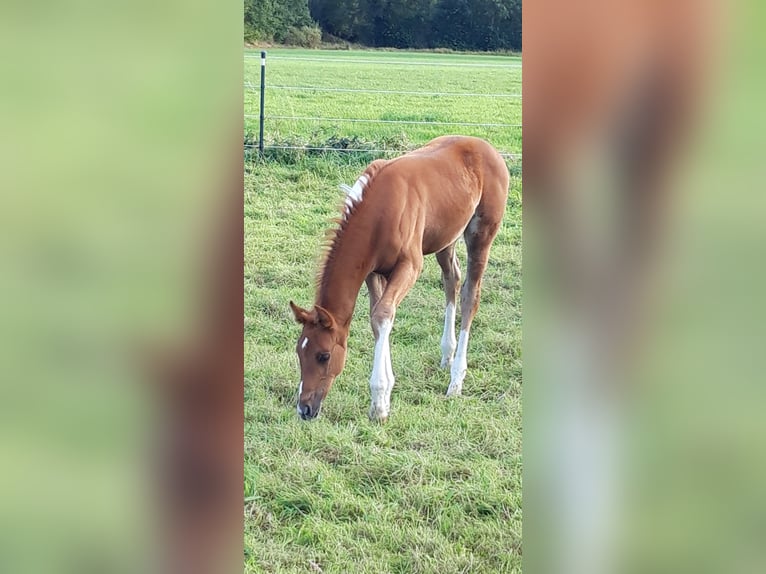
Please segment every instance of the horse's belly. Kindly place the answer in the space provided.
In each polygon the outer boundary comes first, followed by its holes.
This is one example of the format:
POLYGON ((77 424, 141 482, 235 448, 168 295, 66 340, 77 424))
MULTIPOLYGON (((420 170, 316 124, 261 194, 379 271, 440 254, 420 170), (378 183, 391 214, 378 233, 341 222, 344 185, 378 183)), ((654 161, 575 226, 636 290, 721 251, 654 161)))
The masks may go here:
POLYGON ((426 217, 423 235, 423 254, 429 254, 440 251, 455 242, 463 233, 470 221, 475 211, 479 199, 462 197, 458 201, 446 202, 436 210, 432 208, 426 217))
POLYGON ((470 220, 470 217, 460 221, 459 225, 454 224, 442 226, 436 225, 432 228, 425 230, 423 237, 423 244, 422 249, 424 255, 439 252, 453 243, 462 235, 470 220))

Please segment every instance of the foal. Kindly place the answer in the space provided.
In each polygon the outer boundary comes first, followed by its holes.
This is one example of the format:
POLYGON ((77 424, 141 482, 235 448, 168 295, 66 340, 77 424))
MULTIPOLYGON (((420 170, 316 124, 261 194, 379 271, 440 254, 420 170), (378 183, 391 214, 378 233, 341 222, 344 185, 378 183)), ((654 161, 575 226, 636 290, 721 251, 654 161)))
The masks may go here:
POLYGON ((304 419, 315 418, 335 378, 344 368, 350 322, 361 285, 366 282, 370 298, 370 321, 375 338, 374 363, 370 383, 371 394, 370 419, 383 422, 387 419, 394 380, 389 347, 389 339, 397 308, 420 274, 424 255, 434 253, 441 268, 447 303, 441 347, 441 367, 451 366, 451 379, 447 395, 460 395, 467 367, 466 353, 472 320, 478 308, 482 276, 487 264, 490 247, 501 223, 507 199, 509 176, 504 160, 490 144, 477 137, 445 136, 434 139, 425 146, 393 160, 376 160, 370 164, 352 187, 344 186, 348 193, 343 214, 319 274, 315 304, 309 311, 290 303, 295 319, 304 325, 296 347, 301 369, 297 412, 304 419), (465 240, 468 258, 466 279, 461 289, 461 323, 459 341, 455 336, 456 297, 461 276, 455 254, 455 243, 462 234, 465 240))

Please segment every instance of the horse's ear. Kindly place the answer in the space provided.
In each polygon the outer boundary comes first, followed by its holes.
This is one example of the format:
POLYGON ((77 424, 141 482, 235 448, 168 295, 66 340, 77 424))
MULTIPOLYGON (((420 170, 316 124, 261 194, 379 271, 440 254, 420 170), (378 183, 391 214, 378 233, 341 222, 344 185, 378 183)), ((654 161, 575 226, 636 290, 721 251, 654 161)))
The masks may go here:
POLYGON ((309 312, 294 304, 293 301, 290 301, 289 304, 292 311, 297 322, 304 324, 310 320, 309 312))
POLYGON ((326 329, 331 330, 335 327, 335 321, 331 313, 319 305, 315 305, 315 309, 318 323, 319 324, 326 329))

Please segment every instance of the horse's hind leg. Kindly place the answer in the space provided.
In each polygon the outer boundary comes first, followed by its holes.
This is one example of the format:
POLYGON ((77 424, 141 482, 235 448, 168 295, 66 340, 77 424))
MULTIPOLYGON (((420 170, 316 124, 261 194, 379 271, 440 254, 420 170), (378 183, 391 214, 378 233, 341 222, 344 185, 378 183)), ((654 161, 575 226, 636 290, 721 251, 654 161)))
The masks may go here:
POLYGON ((482 278, 487 264, 491 245, 500 225, 500 219, 481 214, 478 210, 470 222, 464 233, 468 257, 466 278, 461 289, 461 325, 456 354, 451 367, 451 381, 447 391, 447 396, 457 395, 461 394, 463 381, 467 370, 467 349, 471 324, 479 305, 482 278))
POLYGON ((458 288, 461 276, 455 253, 455 243, 435 254, 442 271, 442 278, 446 299, 446 304, 444 328, 441 343, 441 350, 442 354, 441 363, 442 369, 452 364, 457 343, 455 333, 456 304, 458 288))

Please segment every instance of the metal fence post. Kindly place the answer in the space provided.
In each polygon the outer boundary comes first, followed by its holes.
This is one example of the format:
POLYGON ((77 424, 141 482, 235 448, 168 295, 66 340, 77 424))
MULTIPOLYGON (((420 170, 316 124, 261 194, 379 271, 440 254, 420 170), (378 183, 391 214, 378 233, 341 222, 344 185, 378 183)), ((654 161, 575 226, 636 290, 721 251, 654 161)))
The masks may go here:
POLYGON ((265 81, 266 51, 261 51, 261 64, 260 87, 260 112, 259 135, 259 152, 261 156, 263 156, 264 148, 264 122, 265 116, 264 111, 265 81))

